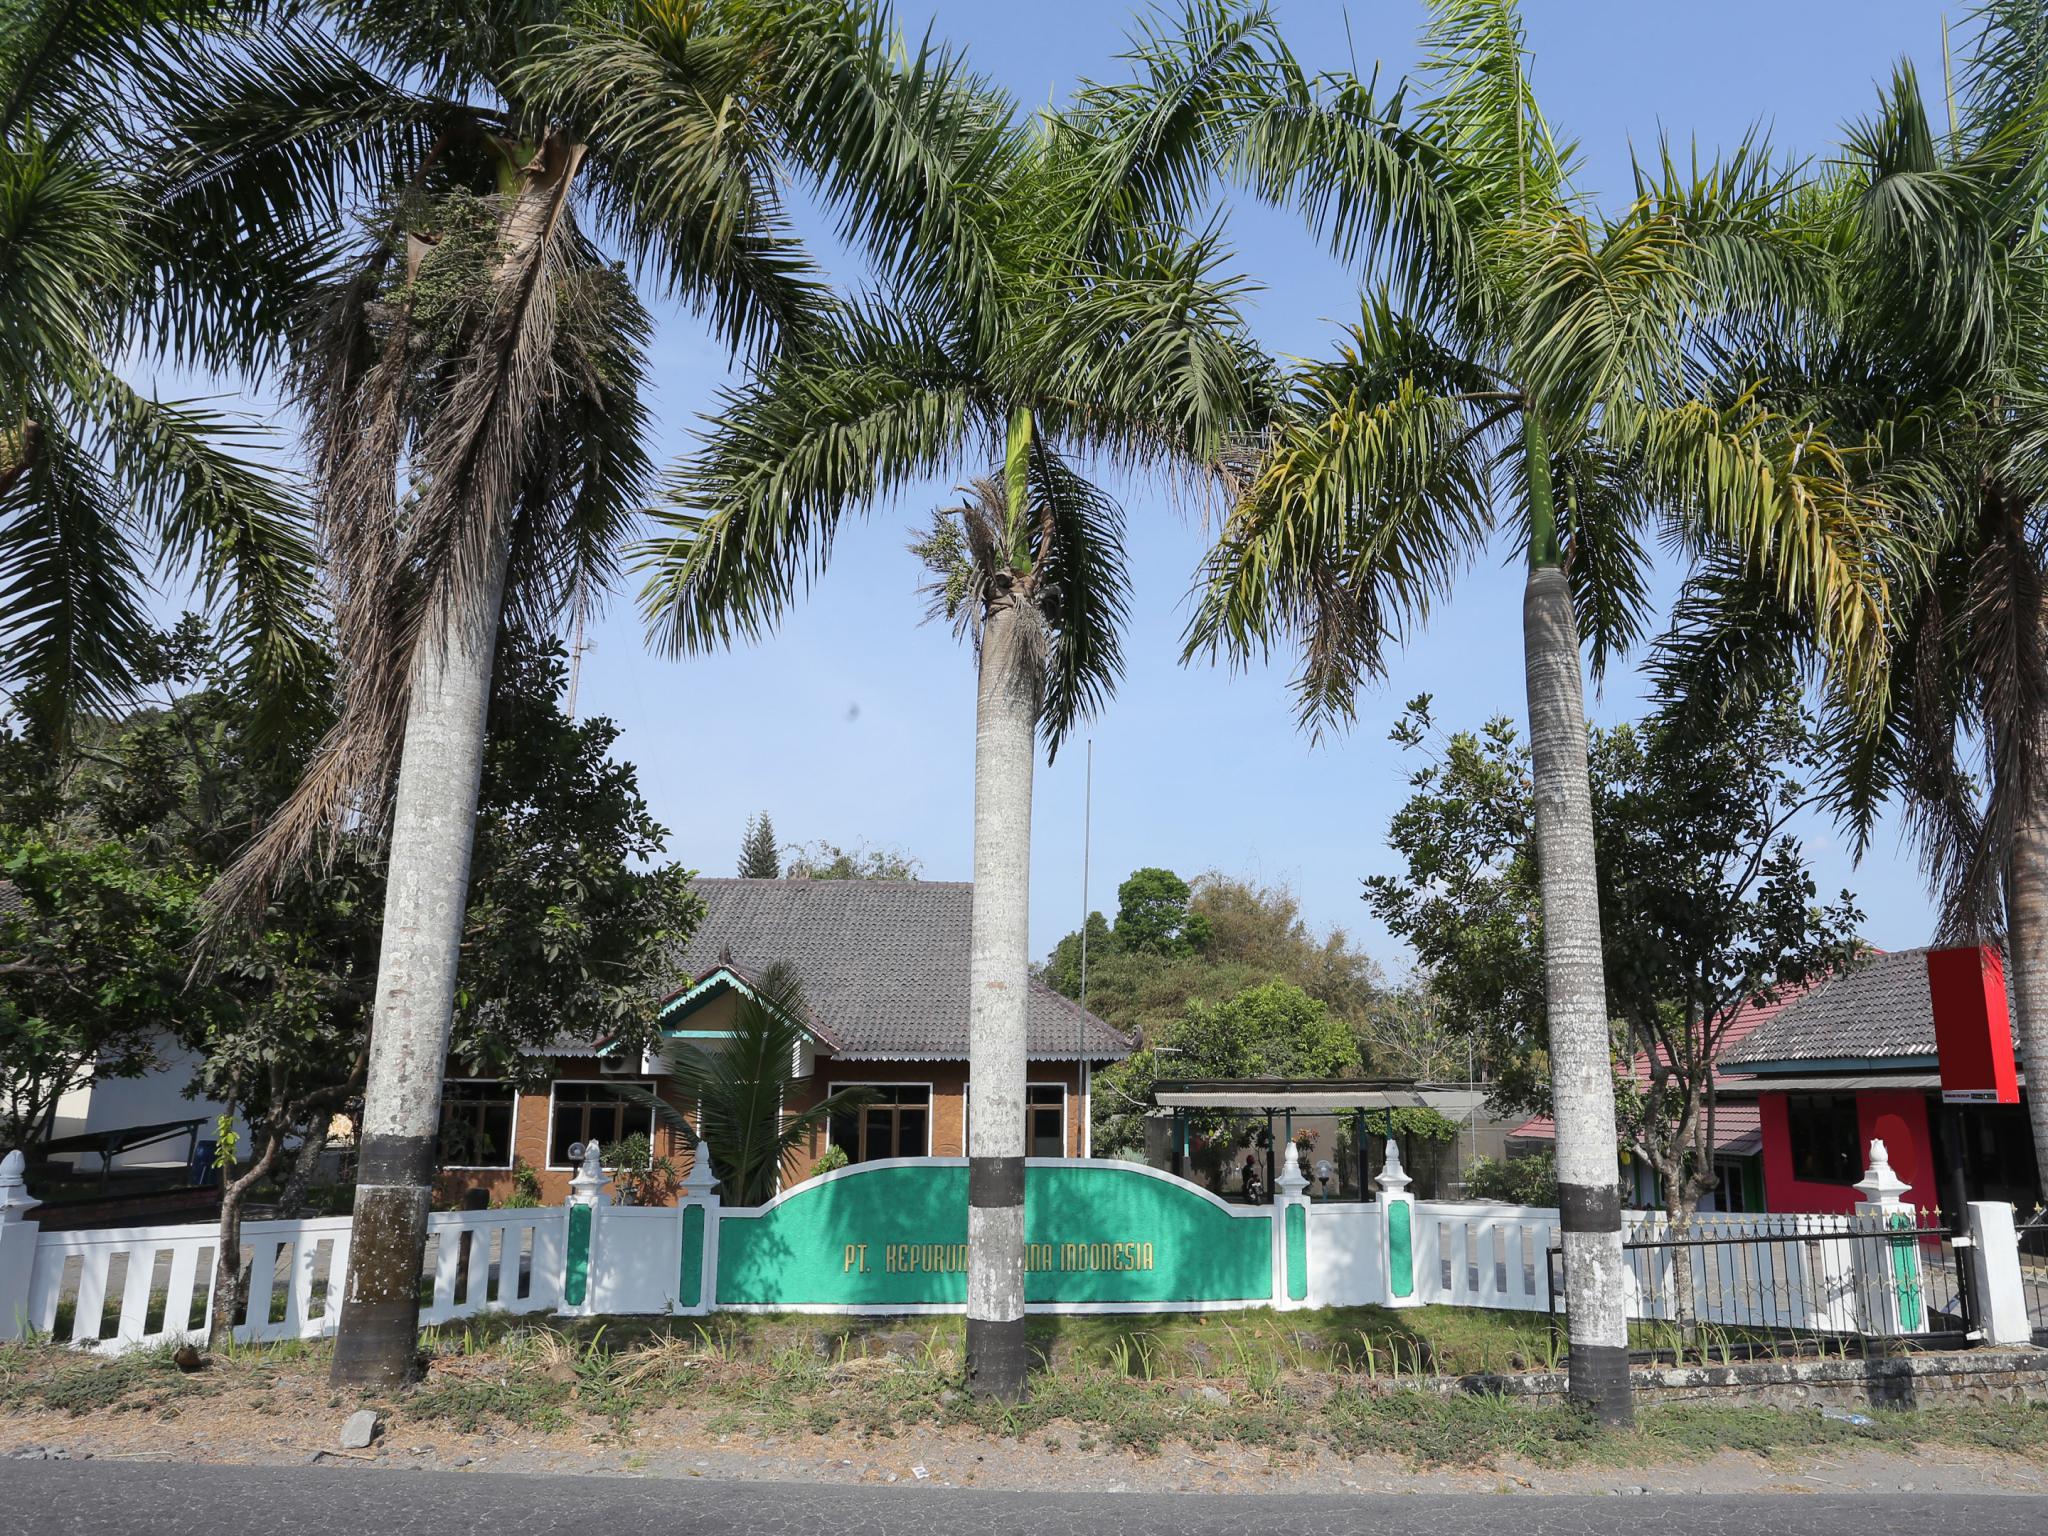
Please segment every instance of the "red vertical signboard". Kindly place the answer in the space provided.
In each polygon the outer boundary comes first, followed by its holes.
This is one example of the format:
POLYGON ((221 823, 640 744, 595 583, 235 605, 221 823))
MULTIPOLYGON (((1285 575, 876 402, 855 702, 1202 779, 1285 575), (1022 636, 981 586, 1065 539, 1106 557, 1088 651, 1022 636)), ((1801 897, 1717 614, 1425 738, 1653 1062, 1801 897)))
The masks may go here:
POLYGON ((1926 960, 1936 1037, 1942 1098, 1947 1104, 2015 1104, 2019 1102, 2015 1056, 2001 954, 1989 946, 1927 951, 1926 960))

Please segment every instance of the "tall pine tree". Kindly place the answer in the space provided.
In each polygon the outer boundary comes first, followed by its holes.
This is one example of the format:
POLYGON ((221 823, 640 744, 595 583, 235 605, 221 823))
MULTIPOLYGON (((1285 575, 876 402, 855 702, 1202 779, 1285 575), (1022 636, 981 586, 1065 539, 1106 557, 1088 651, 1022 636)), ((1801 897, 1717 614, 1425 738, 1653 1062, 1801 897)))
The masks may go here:
POLYGON ((748 820, 738 865, 738 873, 740 877, 773 879, 780 877, 779 846, 769 814, 765 811, 748 820))

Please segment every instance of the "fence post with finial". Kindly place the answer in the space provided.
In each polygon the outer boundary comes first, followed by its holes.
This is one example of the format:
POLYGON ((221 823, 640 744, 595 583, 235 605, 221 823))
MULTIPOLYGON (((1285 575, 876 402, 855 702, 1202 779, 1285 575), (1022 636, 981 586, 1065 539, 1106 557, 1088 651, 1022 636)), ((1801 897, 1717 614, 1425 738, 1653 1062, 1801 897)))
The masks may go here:
POLYGON ((567 1225, 559 1316, 588 1316, 594 1313, 592 1271, 598 1245, 596 1228, 610 1178, 602 1164, 602 1147, 595 1137, 584 1144, 577 1173, 572 1177, 565 1215, 567 1225))
POLYGON ((674 1311, 698 1316, 716 1308, 716 1298, 720 1196, 708 1144, 701 1139, 695 1143, 690 1167, 682 1181, 678 1209, 680 1244, 680 1263, 674 1311))
POLYGON ((1864 1178, 1854 1186, 1862 1197, 1855 1206, 1857 1294, 1862 1330, 1867 1337, 1894 1337, 1924 1332, 1927 1327, 1927 1309, 1919 1247, 1917 1212, 1904 1197, 1910 1188, 1892 1168, 1885 1142, 1876 1138, 1869 1144, 1869 1159, 1864 1178))
POLYGON ((1412 1181, 1403 1166, 1397 1141, 1390 1136, 1386 1142, 1385 1165, 1375 1182, 1379 1193, 1384 1280, 1384 1304, 1395 1308, 1421 1305, 1416 1278, 1414 1203, 1408 1188, 1412 1181))
POLYGON ((1272 1302, 1276 1309, 1297 1309, 1308 1304, 1308 1180, 1300 1166, 1299 1147, 1292 1141, 1288 1141, 1281 1169, 1275 1178, 1274 1201, 1275 1283, 1272 1302))
POLYGON ((29 1330, 28 1307, 40 1225, 28 1215, 40 1203, 27 1191, 25 1179, 25 1158, 17 1149, 0 1158, 0 1342, 21 1339, 29 1330))

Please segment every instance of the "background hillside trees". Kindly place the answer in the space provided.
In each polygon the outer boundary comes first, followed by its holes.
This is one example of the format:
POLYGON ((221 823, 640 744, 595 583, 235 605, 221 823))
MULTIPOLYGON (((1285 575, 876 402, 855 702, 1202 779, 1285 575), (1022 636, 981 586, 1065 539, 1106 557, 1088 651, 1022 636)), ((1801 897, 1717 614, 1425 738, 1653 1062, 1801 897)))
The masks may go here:
MULTIPOLYGON (((1120 888, 1116 921, 1094 912, 1088 918, 1088 1008, 1140 1042, 1133 1057, 1095 1077, 1095 1146, 1099 1152, 1135 1152, 1143 1147, 1142 1107, 1157 1078, 1252 1076, 1355 1077, 1369 1065, 1364 1043, 1375 1031, 1375 1013, 1391 998, 1376 964, 1340 929, 1319 937, 1308 928, 1291 893, 1210 872, 1189 882, 1168 869, 1138 869, 1120 888)), ((1080 938, 1078 930, 1059 940, 1041 974, 1048 984, 1070 998, 1080 996, 1080 938)))

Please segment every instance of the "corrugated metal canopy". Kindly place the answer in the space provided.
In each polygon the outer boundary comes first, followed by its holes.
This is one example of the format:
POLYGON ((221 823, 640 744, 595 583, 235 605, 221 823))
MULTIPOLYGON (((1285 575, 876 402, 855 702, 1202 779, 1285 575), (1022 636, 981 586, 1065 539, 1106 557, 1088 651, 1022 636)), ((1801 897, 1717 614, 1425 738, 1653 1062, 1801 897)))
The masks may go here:
POLYGON ((1438 1089, 1414 1082, 1257 1079, 1219 1080, 1160 1080, 1154 1085, 1153 1101, 1163 1109, 1227 1109, 1282 1113, 1305 1113, 1416 1107, 1432 1107, 1455 1118, 1471 1112, 1472 1091, 1463 1087, 1438 1089))
POLYGON ((1939 1073, 1928 1072, 1848 1075, 1823 1075, 1787 1074, 1723 1079, 1720 1091, 1724 1094, 1760 1092, 1796 1092, 1827 1093, 1893 1089, 1904 1090, 1937 1090, 1940 1086, 1939 1073))

